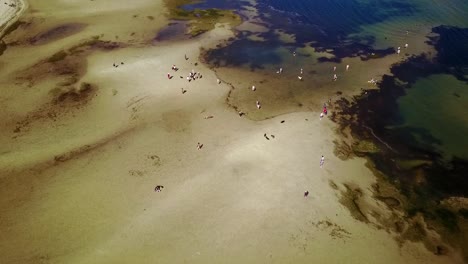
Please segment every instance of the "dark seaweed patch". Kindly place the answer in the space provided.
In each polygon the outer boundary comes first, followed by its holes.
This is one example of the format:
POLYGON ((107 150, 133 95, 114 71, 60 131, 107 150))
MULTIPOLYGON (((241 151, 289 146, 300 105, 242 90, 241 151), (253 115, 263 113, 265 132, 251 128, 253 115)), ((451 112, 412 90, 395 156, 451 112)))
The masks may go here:
POLYGON ((85 24, 77 23, 68 23, 70 24, 65 24, 54 27, 36 35, 29 40, 30 44, 35 45, 41 45, 49 43, 66 37, 75 34, 79 32, 87 26, 85 24))
POLYGON ((70 89, 69 90, 60 92, 54 100, 54 103, 59 104, 59 103, 63 104, 69 102, 77 102, 84 101, 90 98, 91 95, 97 90, 95 86, 89 83, 81 83, 79 87, 78 88, 70 89))
MULTIPOLYGON (((273 49, 265 49, 265 44, 263 43, 241 38, 242 39, 237 40, 226 46, 206 51, 204 55, 205 61, 216 67, 223 66, 236 66, 249 65, 250 68, 255 69, 261 69, 263 64, 278 64, 281 62, 281 58, 275 53, 273 49)), ((278 41, 276 47, 279 47, 280 43, 278 41)), ((274 45, 272 42, 270 45, 274 45)))
POLYGON ((186 37, 187 28, 188 24, 182 21, 177 21, 179 22, 173 22, 168 24, 168 26, 159 31, 154 39, 154 41, 158 42, 176 40, 187 38, 186 37))
MULTIPOLYGON (((455 213, 440 206, 440 201, 450 197, 468 197, 468 160, 456 157, 448 161, 441 158, 441 153, 429 144, 420 142, 438 142, 427 130, 401 127, 403 120, 398 107, 397 100, 406 93, 417 80, 435 74, 450 74, 462 81, 468 82, 465 74, 468 64, 468 49, 466 45, 468 41, 468 29, 439 26, 432 30, 440 36, 431 38, 430 42, 438 52, 433 60, 424 54, 411 57, 405 61, 395 65, 391 68, 392 76, 386 74, 378 84, 379 90, 367 90, 350 101, 342 99, 336 103, 341 110, 335 112, 331 118, 343 128, 348 127, 352 130, 353 137, 359 141, 366 140, 374 141, 381 151, 370 153, 364 153, 372 162, 375 169, 388 177, 388 182, 397 186, 406 199, 404 207, 409 217, 420 214, 450 241, 458 241, 466 235, 464 229, 459 228, 459 219, 455 213), (398 161, 413 161, 422 160, 417 166, 403 167, 398 161), (463 43, 465 45, 453 45, 453 41, 463 43)), ((409 239, 423 239, 426 235, 424 229, 419 222, 414 222, 404 236, 409 239)), ((430 245, 437 254, 444 254, 447 250, 442 244, 437 247, 430 245)), ((468 250, 467 246, 462 246, 463 253, 468 257, 468 250)), ((340 147, 341 151, 347 148, 340 147)))
POLYGON ((68 54, 64 51, 62 50, 54 54, 46 60, 48 61, 46 62, 52 63, 60 61, 64 59, 65 59, 68 54))
POLYGON ((415 6, 407 2, 399 1, 387 1, 378 4, 352 0, 353 1, 326 0, 310 1, 300 0, 293 4, 289 1, 283 0, 265 0, 258 3, 256 7, 259 12, 259 18, 270 29, 266 32, 256 33, 256 35, 268 41, 257 44, 250 40, 250 45, 245 44, 249 42, 248 38, 253 33, 245 31, 240 31, 236 40, 219 52, 207 53, 206 60, 217 65, 222 61, 223 65, 236 66, 240 64, 245 64, 258 68, 274 59, 263 58, 263 56, 245 56, 246 52, 241 48, 262 46, 262 53, 272 56, 278 46, 289 47, 293 50, 300 47, 311 46, 320 52, 330 50, 334 57, 330 58, 323 57, 318 59, 319 62, 341 62, 342 58, 349 57, 359 57, 364 60, 379 58, 395 53, 394 48, 380 49, 374 49, 375 38, 369 35, 357 36, 352 34, 359 32, 362 26, 377 23, 396 16, 406 16, 413 15, 417 10, 415 6), (295 43, 283 43, 276 33, 278 31, 295 37, 295 43), (243 56, 242 63, 238 60, 243 56))
POLYGON ((21 26, 27 24, 26 22, 22 21, 16 21, 5 30, 2 36, 0 36, 0 39, 2 39, 6 36, 12 33, 12 32, 16 30, 21 26))
POLYGON ((458 212, 463 218, 468 219, 468 209, 462 208, 461 210, 460 208, 458 212))
POLYGON ((7 48, 7 46, 5 42, 1 40, 0 41, 0 56, 2 55, 7 48))

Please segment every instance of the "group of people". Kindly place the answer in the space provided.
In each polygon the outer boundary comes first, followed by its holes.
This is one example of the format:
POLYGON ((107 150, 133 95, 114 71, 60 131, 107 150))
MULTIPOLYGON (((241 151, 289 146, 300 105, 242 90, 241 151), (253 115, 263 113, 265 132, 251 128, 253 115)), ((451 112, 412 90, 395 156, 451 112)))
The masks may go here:
POLYGON ((113 67, 118 68, 120 64, 121 65, 124 65, 124 62, 119 63, 121 64, 115 63, 113 63, 113 67))
POLYGON ((195 72, 192 68, 192 70, 186 78, 188 81, 189 82, 193 80, 194 82, 197 79, 201 79, 202 77, 201 73, 199 72, 195 72))
MULTIPOLYGON (((333 81, 336 81, 338 78, 337 74, 335 73, 334 73, 333 77, 333 81)), ((350 67, 349 63, 348 65, 347 63, 345 70, 348 71, 350 67)), ((337 67, 335 65, 333 68, 333 72, 337 72, 336 71, 337 67)))
MULTIPOLYGON (((193 80, 194 81, 197 79, 202 78, 201 72, 196 72, 192 69, 186 78, 189 82, 193 80)), ((326 104, 324 104, 323 109, 320 114, 320 119, 322 119, 328 112, 326 104)), ((320 161, 320 168, 323 168, 325 159, 322 154, 320 161)), ((160 185, 155 187, 155 192, 160 192, 164 187, 160 185)), ((172 65, 171 70, 176 72, 180 69, 176 65, 172 65)), ((298 75, 298 79, 301 80, 303 79, 303 70, 301 67, 300 71, 300 75, 298 75)), ((257 99, 256 104, 257 109, 261 109, 261 103, 257 99)), ((197 149, 202 150, 203 144, 199 142, 197 144, 197 149)), ((276 73, 279 74, 283 73, 283 68, 279 68, 276 73)), ((167 73, 168 79, 172 79, 173 75, 171 73, 167 73)), ((334 73, 333 79, 335 82, 338 77, 336 73, 334 73)), ((255 85, 251 86, 251 91, 256 91, 256 86, 255 85)), ((245 114, 241 111, 237 111, 240 117, 245 114)), ((309 191, 304 192, 304 197, 307 197, 309 195, 309 191)), ((268 140, 270 139, 267 134, 264 134, 264 137, 268 140)), ((346 67, 346 71, 348 71, 350 67, 349 63, 346 67)), ((187 91, 182 87, 182 93, 185 93, 187 91)), ((334 66, 332 71, 336 72, 336 66, 334 66)), ((218 78, 216 83, 220 84, 221 82, 218 78)), ((119 65, 114 63, 114 67, 118 67, 119 65)), ((214 116, 205 117, 206 120, 214 116)), ((188 58, 185 54, 185 60, 188 60, 188 58)), ((270 136, 274 139, 274 134, 270 136)), ((292 54, 295 56, 295 52, 292 54)), ((407 44, 404 46, 407 47, 407 44)), ((123 62, 120 64, 123 65, 123 62)), ((183 78, 182 76, 179 77, 183 78)))
POLYGON ((16 7, 16 4, 15 3, 11 3, 9 4, 6 2, 4 2, 4 4, 9 6, 10 7, 16 7))
MULTIPOLYGON (((193 68, 191 72, 190 71, 186 78, 188 82, 195 81, 196 79, 200 79, 203 77, 201 73, 199 72, 195 72, 195 71, 193 68)), ((176 72, 180 69, 176 66, 176 65, 172 65, 171 70, 172 70, 176 72)), ((169 71, 167 74, 167 78, 172 80, 173 76, 169 71)), ((184 76, 180 76, 181 80, 183 77, 184 76)), ((218 78, 218 83, 220 83, 219 79, 218 78)), ((184 91, 183 88, 182 91, 184 91)))
MULTIPOLYGON (((399 55, 401 51, 401 47, 398 47, 397 50, 397 54, 399 55)), ((403 46, 406 48, 408 48, 408 44, 407 43, 403 46)))

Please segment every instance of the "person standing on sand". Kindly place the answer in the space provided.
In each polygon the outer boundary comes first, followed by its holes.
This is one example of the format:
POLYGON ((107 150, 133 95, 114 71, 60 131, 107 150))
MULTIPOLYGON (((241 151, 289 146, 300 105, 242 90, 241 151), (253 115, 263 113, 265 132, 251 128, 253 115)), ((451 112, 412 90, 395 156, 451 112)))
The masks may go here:
POLYGON ((320 119, 321 121, 324 116, 324 113, 322 111, 320 114, 320 119))
POLYGON ((347 65, 346 66, 346 71, 348 71, 350 66, 349 64, 347 65))
POLYGON ((308 197, 309 193, 309 191, 305 191, 304 193, 304 197, 308 197))
POLYGON ((256 101, 256 105, 257 109, 260 109, 261 107, 261 105, 259 101, 256 101))
POLYGON ((323 168, 324 162, 324 157, 322 154, 320 162, 320 168, 323 168))

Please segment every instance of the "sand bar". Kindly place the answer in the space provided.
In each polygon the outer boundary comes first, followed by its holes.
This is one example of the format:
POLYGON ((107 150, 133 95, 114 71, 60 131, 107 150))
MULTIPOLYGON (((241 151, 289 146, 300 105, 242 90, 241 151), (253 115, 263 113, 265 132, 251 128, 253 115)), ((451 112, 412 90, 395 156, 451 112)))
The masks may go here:
MULTIPOLYGON (((419 242, 396 243, 393 232, 377 228, 377 216, 390 218, 392 214, 384 204, 372 198, 372 185, 377 181, 362 159, 343 161, 334 156, 335 126, 326 118, 320 121, 318 112, 308 111, 291 113, 257 122, 239 114, 225 103, 231 86, 217 83, 218 76, 198 60, 201 47, 210 47, 234 35, 228 25, 217 24, 216 29, 191 40, 152 44, 150 32, 158 30, 169 21, 162 20, 151 27, 148 16, 163 17, 164 10, 158 1, 135 0, 125 11, 123 0, 112 4, 97 3, 99 8, 93 9, 90 3, 79 5, 72 1, 54 1, 53 11, 40 1, 30 1, 39 15, 51 18, 46 24, 38 23, 33 32, 21 28, 5 40, 12 42, 29 34, 36 35, 64 23, 88 23, 94 26, 41 45, 21 45, 9 47, 0 62, 19 61, 0 74, 3 129, 0 133, 0 210, 1 256, 5 263, 309 263, 462 263, 456 252, 447 256, 436 256, 419 242), (350 184, 361 190, 359 205, 369 224, 358 221, 340 201, 350 184), (101 31, 107 33, 100 39, 120 43, 117 49, 94 49, 88 46, 77 56, 69 51, 76 45, 101 31), (86 62, 85 70, 77 75, 66 73, 56 76, 57 65, 67 66, 81 63, 86 62), (50 69, 44 78, 21 79, 22 75, 42 67, 50 69), (114 11, 131 27, 117 27, 111 18, 114 11), (63 49, 67 55, 60 61, 42 63, 63 49), (204 76, 189 83, 185 77, 193 70, 204 76), (92 84, 91 94, 78 89, 84 83, 92 84), (57 97, 71 94, 69 89, 75 89, 69 99, 54 103, 57 97), (77 83, 67 86, 69 75, 78 78, 77 83), (318 167, 321 155, 326 156, 324 168, 318 167), (156 185, 164 185, 163 192, 153 192, 156 185), (133 36, 131 30, 136 24, 142 27, 133 36), (172 72, 171 65, 176 65, 180 70, 172 72), (203 143, 203 148, 197 150, 197 143, 203 143), (306 191, 311 192, 307 198, 302 195, 306 191), (167 72, 175 77, 168 80, 167 72)), ((34 18, 34 14, 28 14, 27 19, 34 18)))

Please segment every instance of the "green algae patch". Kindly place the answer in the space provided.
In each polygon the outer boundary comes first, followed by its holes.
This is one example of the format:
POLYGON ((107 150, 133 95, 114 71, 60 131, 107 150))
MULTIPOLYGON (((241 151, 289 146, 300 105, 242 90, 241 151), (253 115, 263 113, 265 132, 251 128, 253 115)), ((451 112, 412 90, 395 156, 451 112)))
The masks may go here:
POLYGON ((232 10, 224 10, 212 8, 208 9, 203 9, 185 10, 180 7, 184 5, 196 3, 200 1, 176 0, 166 0, 165 2, 169 12, 168 15, 169 19, 176 20, 182 20, 189 21, 188 25, 189 27, 189 34, 193 37, 197 36, 210 30, 214 29, 217 23, 224 23, 229 24, 233 27, 239 25, 242 21, 241 17, 232 10))
POLYGON ((375 153, 379 152, 379 148, 378 147, 374 142, 367 140, 360 140, 354 145, 353 146, 353 151, 356 153, 360 154, 371 153, 375 153))

